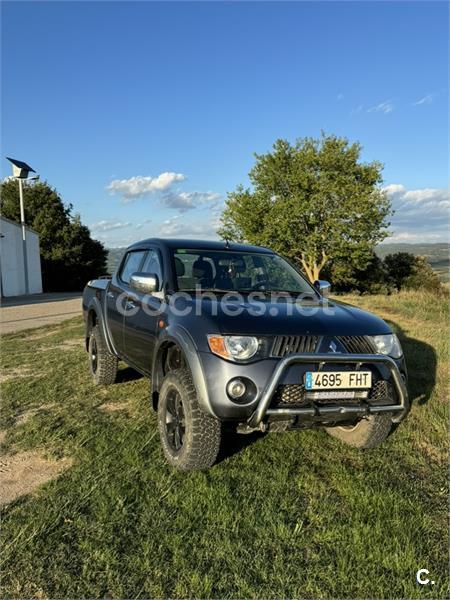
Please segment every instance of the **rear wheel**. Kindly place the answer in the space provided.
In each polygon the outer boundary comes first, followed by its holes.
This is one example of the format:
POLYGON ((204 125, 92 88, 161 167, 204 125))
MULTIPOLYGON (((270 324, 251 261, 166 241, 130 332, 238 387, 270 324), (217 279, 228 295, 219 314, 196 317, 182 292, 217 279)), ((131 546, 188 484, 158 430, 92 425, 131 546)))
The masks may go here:
POLYGON ((158 410, 158 423, 161 441, 166 460, 173 466, 184 471, 206 469, 214 464, 220 447, 221 431, 221 425, 218 420, 202 411, 197 400, 197 394, 188 369, 177 369, 168 373, 164 378, 159 395, 158 410))
POLYGON ((94 383, 98 385, 108 385, 115 382, 118 366, 118 361, 117 357, 109 352, 101 332, 98 325, 95 325, 90 332, 88 348, 90 370, 94 383))
POLYGON ((373 448, 381 444, 388 436, 392 427, 391 416, 385 415, 372 415, 367 418, 360 421, 357 424, 349 426, 340 426, 325 428, 331 436, 335 437, 349 445, 362 449, 366 449, 373 448))

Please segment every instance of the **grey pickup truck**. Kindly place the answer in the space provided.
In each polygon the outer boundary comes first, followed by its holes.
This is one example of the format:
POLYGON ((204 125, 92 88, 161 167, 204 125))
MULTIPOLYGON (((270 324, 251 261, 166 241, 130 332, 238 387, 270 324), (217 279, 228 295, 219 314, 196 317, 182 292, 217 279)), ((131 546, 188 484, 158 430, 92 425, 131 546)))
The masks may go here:
POLYGON ((168 463, 183 470, 209 468, 216 460, 225 423, 242 433, 257 431, 283 431, 320 426, 344 442, 360 448, 370 448, 379 444, 388 436, 393 424, 402 420, 408 412, 407 373, 401 346, 397 337, 384 321, 372 314, 329 299, 329 284, 324 281, 309 282, 296 267, 269 249, 217 241, 150 239, 129 246, 112 278, 89 281, 83 293, 83 310, 86 327, 85 339, 92 379, 99 385, 114 384, 120 359, 151 381, 150 404, 156 412, 162 447, 168 463))

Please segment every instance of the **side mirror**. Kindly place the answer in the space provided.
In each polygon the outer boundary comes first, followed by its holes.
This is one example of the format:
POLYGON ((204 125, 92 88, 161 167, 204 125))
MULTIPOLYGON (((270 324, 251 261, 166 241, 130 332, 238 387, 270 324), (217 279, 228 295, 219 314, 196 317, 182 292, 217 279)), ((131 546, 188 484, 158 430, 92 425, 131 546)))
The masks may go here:
POLYGON ((151 293, 159 290, 159 279, 157 275, 153 273, 144 273, 136 272, 131 275, 130 284, 135 290, 145 293, 151 293))
POLYGON ((314 282, 314 286, 319 293, 325 298, 329 297, 330 292, 331 288, 331 284, 327 281, 323 280, 317 280, 314 282))

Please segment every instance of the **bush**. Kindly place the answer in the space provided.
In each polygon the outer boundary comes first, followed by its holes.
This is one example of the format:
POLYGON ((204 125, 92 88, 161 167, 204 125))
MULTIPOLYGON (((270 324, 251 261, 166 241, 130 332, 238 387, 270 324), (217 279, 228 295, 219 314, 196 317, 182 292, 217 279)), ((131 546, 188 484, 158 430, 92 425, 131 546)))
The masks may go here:
POLYGON ((387 275, 386 269, 382 260, 373 252, 369 262, 364 269, 353 269, 349 265, 342 262, 335 262, 323 272, 323 279, 329 278, 333 285, 333 290, 340 293, 379 294, 391 294, 395 287, 387 275))
POLYGON ((400 252, 391 255, 387 255, 384 260, 387 276, 395 286, 397 290, 406 289, 419 289, 426 290, 433 293, 441 293, 443 289, 440 280, 427 261, 426 257, 417 256, 404 252, 400 252))
POLYGON ((389 295, 393 292, 406 289, 413 290, 424 290, 434 293, 439 293, 443 292, 443 287, 437 275, 424 257, 417 256, 404 252, 387 255, 383 261, 374 252, 367 266, 363 269, 356 269, 342 261, 330 263, 321 273, 321 278, 328 279, 332 282, 334 291, 338 293, 379 294, 389 295))

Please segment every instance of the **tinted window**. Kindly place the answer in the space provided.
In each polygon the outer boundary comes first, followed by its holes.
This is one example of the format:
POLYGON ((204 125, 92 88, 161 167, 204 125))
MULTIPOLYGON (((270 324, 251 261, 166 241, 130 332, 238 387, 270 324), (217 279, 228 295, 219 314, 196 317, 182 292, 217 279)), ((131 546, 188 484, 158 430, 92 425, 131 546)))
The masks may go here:
POLYGON ((160 261, 159 256, 156 250, 150 250, 145 258, 144 263, 141 269, 142 272, 150 274, 156 274, 158 278, 161 287, 162 279, 162 270, 160 261))
POLYGON ((135 251, 127 254, 124 264, 122 267, 120 275, 120 279, 124 282, 130 284, 130 279, 132 274, 139 271, 141 263, 145 253, 145 251, 135 251))

